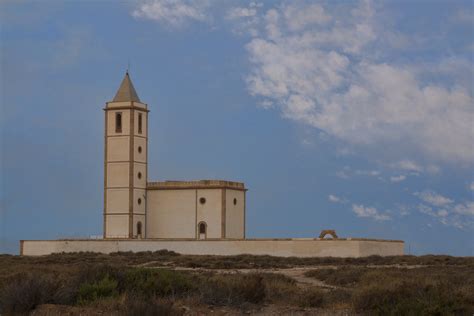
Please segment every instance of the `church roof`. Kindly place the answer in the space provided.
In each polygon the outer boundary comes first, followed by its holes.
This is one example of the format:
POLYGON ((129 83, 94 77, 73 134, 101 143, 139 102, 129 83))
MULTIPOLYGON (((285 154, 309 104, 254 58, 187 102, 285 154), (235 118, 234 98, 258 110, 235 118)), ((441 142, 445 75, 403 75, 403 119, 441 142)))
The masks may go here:
POLYGON ((113 102, 126 102, 128 101, 141 102, 133 85, 129 75, 127 71, 123 80, 113 100, 113 102))
POLYGON ((182 181, 176 181, 172 180, 174 181, 147 182, 147 189, 152 190, 182 189, 203 189, 224 188, 242 191, 248 191, 245 187, 244 183, 231 181, 221 180, 204 180, 182 181))

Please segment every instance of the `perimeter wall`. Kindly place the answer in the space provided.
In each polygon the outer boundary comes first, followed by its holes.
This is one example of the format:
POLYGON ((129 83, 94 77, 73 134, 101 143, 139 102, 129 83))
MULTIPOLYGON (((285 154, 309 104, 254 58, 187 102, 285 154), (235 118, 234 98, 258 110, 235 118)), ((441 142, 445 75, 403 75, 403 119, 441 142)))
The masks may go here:
POLYGON ((235 240, 161 240, 158 239, 138 240, 123 239, 119 240, 105 239, 103 240, 28 240, 20 241, 20 254, 35 256, 66 252, 96 252, 100 253, 154 251, 165 249, 183 254, 202 255, 236 255, 240 254, 265 255, 288 257, 292 256, 299 257, 360 257, 374 255, 387 256, 404 255, 404 241, 353 239, 322 240, 318 239, 257 239, 235 240))

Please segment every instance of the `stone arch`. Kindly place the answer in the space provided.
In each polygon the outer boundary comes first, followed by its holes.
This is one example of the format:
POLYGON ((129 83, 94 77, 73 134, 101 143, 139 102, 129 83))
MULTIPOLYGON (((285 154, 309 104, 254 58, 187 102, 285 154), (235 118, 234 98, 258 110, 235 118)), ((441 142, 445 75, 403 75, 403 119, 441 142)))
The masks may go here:
POLYGON ((328 235, 329 235, 334 239, 338 239, 338 237, 335 230, 322 230, 319 236, 319 238, 323 239, 328 235))

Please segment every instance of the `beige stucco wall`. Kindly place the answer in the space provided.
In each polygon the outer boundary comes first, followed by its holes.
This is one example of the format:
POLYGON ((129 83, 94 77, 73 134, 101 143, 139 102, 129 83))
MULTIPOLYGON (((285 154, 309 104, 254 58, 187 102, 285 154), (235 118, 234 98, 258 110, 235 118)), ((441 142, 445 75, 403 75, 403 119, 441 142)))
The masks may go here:
POLYGON ((116 137, 108 137, 107 140, 108 141, 107 148, 107 161, 125 161, 129 160, 130 153, 129 148, 129 140, 130 142, 129 136, 118 136, 116 137))
POLYGON ((226 189, 226 212, 225 210, 226 218, 226 238, 234 238, 241 239, 245 237, 244 230, 244 217, 245 203, 244 196, 245 192, 236 190, 226 189), (234 198, 238 202, 234 206, 234 198))
POLYGON ((106 213, 129 213, 129 189, 107 189, 107 204, 106 213))
POLYGON ((135 162, 134 165, 133 170, 134 168, 134 177, 133 175, 134 183, 134 187, 140 188, 144 188, 145 190, 147 181, 146 178, 147 174, 146 173, 146 164, 142 163, 139 163, 135 162), (141 177, 139 180, 138 174, 141 173, 141 177))
POLYGON ((402 253, 404 252, 404 244, 402 243, 396 243, 389 248, 384 245, 384 243, 382 243, 374 241, 367 240, 362 243, 360 243, 360 248, 359 250, 360 256, 369 256, 374 254, 375 253, 381 256, 390 256, 395 251, 402 253))
POLYGON ((192 240, 188 241, 170 240, 76 240, 36 241, 22 241, 22 255, 46 255, 52 253, 88 251, 106 253, 130 251, 134 252, 147 251, 154 251, 165 249, 184 254, 229 255, 247 254, 258 255, 269 255, 287 257, 293 256, 300 257, 357 257, 373 255, 403 255, 403 242, 385 241, 350 240, 315 240, 311 239, 303 240, 253 240, 192 240), (365 249, 361 253, 360 249, 365 249))
POLYGON ((132 102, 130 101, 124 101, 120 102, 107 102, 107 108, 122 107, 127 107, 132 105, 132 102))
POLYGON ((146 194, 146 190, 144 189, 134 189, 134 195, 133 193, 134 198, 134 202, 133 207, 134 213, 140 213, 144 214, 146 209, 146 198, 147 200, 146 194), (141 203, 139 205, 139 199, 141 199, 141 203))
POLYGON ((106 227, 107 237, 110 238, 115 238, 122 237, 120 238, 128 237, 129 226, 129 216, 130 215, 127 214, 123 215, 107 215, 106 227))
POLYGON ((207 231, 206 238, 222 238, 222 189, 197 189, 197 223, 204 222, 207 224, 207 231), (207 201, 203 204, 199 203, 201 198, 205 198, 207 201))
POLYGON ((110 109, 117 107, 128 107, 133 105, 134 107, 138 107, 144 109, 146 109, 147 105, 144 103, 132 101, 123 101, 119 102, 107 102, 107 108, 110 109))
POLYGON ((107 163, 107 187, 129 187, 129 165, 128 161, 123 163, 107 163))
POLYGON ((146 223, 147 229, 147 238, 195 238, 196 234, 196 190, 147 190, 147 219, 146 223))
POLYGON ((139 137, 135 137, 134 140, 134 148, 135 146, 134 153, 134 160, 138 162, 146 162, 147 156, 147 141, 145 138, 139 137), (140 147, 142 148, 142 152, 140 154, 138 150, 139 146, 140 147))

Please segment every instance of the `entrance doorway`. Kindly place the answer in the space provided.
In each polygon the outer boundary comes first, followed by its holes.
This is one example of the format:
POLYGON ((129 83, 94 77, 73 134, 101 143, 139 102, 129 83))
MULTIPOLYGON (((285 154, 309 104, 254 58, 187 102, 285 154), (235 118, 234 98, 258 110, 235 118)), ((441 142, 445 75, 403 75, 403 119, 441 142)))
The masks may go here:
POLYGON ((142 237, 142 225, 141 221, 138 221, 137 224, 137 237, 141 239, 142 237))
POLYGON ((207 237, 207 224, 204 222, 200 222, 198 225, 198 239, 206 239, 207 237))

